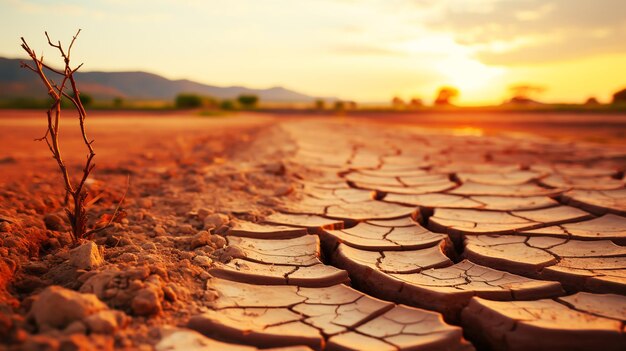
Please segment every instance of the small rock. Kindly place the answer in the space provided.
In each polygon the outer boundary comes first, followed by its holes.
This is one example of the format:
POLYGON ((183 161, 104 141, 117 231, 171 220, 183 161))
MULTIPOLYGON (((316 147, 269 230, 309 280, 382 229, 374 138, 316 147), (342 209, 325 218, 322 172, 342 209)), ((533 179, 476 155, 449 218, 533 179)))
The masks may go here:
POLYGON ((192 237, 190 243, 190 247, 192 250, 202 246, 210 244, 212 235, 207 231, 201 231, 192 237))
POLYGON ((64 334, 74 334, 78 333, 80 334, 84 334, 87 332, 87 328, 83 322, 81 321, 75 321, 71 323, 63 330, 64 334))
POLYGON ((93 275, 87 278, 81 287, 79 291, 86 293, 92 293, 100 298, 104 298, 106 297, 104 293, 107 289, 110 282, 118 276, 119 272, 115 271, 104 271, 93 275))
POLYGON ((166 230, 160 225, 156 225, 153 232, 154 234, 154 236, 163 236, 167 234, 166 230))
POLYGON ((102 250, 95 243, 90 241, 70 251, 70 255, 69 262, 74 266, 80 269, 90 270, 99 267, 105 263, 102 257, 102 250))
POLYGON ((180 235, 188 235, 193 233, 197 230, 194 227, 189 224, 186 224, 179 226, 176 228, 176 232, 180 235))
POLYGON ((37 296, 30 309, 29 315, 40 329, 48 327, 59 329, 63 329, 73 322, 82 320, 91 315, 109 308, 93 294, 84 294, 57 286, 50 286, 45 289, 37 296))
POLYGON ((167 286, 163 287, 164 298, 171 302, 175 302, 177 299, 178 298, 175 291, 174 290, 171 286, 167 286))
POLYGON ((128 245, 124 247, 123 252, 127 252, 134 253, 132 252, 136 253, 141 252, 141 247, 137 245, 131 244, 133 245, 128 245))
POLYGON ((219 294, 217 291, 213 290, 206 290, 203 294, 202 296, 204 301, 208 303, 211 303, 215 301, 219 298, 219 294))
POLYGON ((147 242, 141 245, 141 247, 145 250, 156 250, 157 248, 155 244, 151 242, 147 242))
POLYGON ((131 306, 134 314, 144 316, 152 315, 160 313, 162 309, 158 292, 154 288, 148 287, 140 290, 139 291, 132 301, 131 306))
POLYGON ((226 239, 223 237, 219 235, 212 235, 211 238, 211 242, 216 248, 220 248, 224 247, 227 243, 226 239))
POLYGON ((136 262, 138 259, 137 255, 134 254, 129 252, 126 252, 119 256, 118 259, 122 262, 136 262))
POLYGON ((60 231, 64 230, 65 226, 65 221, 63 218, 56 214, 48 214, 44 216, 44 223, 47 229, 55 231, 60 231))
POLYGON ((62 245, 58 239, 56 238, 49 238, 48 240, 44 241, 43 248, 44 248, 49 251, 53 251, 58 249, 62 247, 62 245))
POLYGON ((208 230, 209 229, 218 228, 227 223, 228 223, 229 219, 228 216, 227 216, 223 214, 215 213, 210 215, 209 215, 204 218, 204 228, 208 230))
POLYGON ((60 260, 68 260, 70 257, 70 251, 65 249, 64 250, 60 250, 55 253, 54 256, 56 258, 60 260))
POLYGON ((48 267, 44 262, 38 261, 32 261, 24 266, 24 271, 31 274, 42 275, 48 272, 48 267))
POLYGON ((197 212, 197 216, 201 219, 203 219, 207 217, 208 215, 212 213, 213 212, 205 208, 199 208, 197 212))
POLYGON ((208 267, 212 265, 213 262, 212 259, 206 256, 196 256, 193 258, 193 262, 197 265, 204 267, 208 267))
POLYGON ((73 240, 71 234, 68 232, 61 232, 56 238, 62 246, 68 246, 73 240))
POLYGON ((245 252, 239 247, 235 245, 224 247, 219 254, 218 260, 223 263, 227 263, 229 262, 234 258, 245 258, 246 256, 245 252))
POLYGON ((112 334, 116 332, 119 329, 125 326, 127 319, 123 312, 110 310, 105 310, 107 311, 102 311, 87 317, 84 321, 86 325, 91 333, 112 334))

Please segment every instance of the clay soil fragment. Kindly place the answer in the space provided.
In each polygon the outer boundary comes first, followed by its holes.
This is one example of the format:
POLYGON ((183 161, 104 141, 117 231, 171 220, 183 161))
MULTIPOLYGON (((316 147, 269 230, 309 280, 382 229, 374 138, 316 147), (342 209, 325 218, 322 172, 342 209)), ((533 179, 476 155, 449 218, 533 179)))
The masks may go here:
POLYGON ((470 209, 436 209, 433 216, 429 220, 429 224, 433 229, 451 234, 488 234, 509 233, 522 230, 533 229, 551 225, 593 218, 590 214, 576 208, 567 206, 558 206, 545 209, 535 210, 503 212, 474 210, 470 209))
POLYGON ((566 237, 577 240, 610 240, 619 245, 626 246, 626 217, 609 214, 603 216, 589 220, 564 224, 531 230, 523 231, 522 234, 526 234, 530 236, 538 236, 545 235, 549 236, 566 237))
MULTIPOLYGON (((209 338, 195 331, 182 328, 165 328, 161 332, 161 339, 155 346, 155 351, 204 351, 208 350, 231 351, 258 351, 258 348, 251 346, 223 342, 209 338)), ((304 346, 292 346, 292 347, 264 349, 267 351, 311 351, 311 348, 304 346)))
POLYGON ((502 196, 518 197, 535 196, 547 196, 556 195, 562 192, 564 189, 550 189, 544 188, 532 183, 528 183, 512 185, 500 185, 484 184, 471 181, 467 181, 457 188, 456 188, 448 192, 451 194, 462 195, 479 195, 502 196))
POLYGON ((299 228, 277 225, 269 225, 243 221, 237 221, 232 228, 228 229, 227 236, 234 236, 256 238, 276 239, 285 238, 290 238, 302 236, 307 234, 306 228, 299 228))
POLYGON ((572 190, 562 195, 563 202, 564 202, 572 206, 579 207, 595 214, 600 215, 608 213, 612 213, 623 216, 626 216, 626 188, 620 188, 622 189, 610 190, 572 190))
POLYGON ((293 227, 306 228, 310 230, 333 229, 338 229, 343 228, 343 221, 335 219, 324 218, 320 216, 303 214, 292 214, 276 212, 265 218, 265 222, 271 224, 289 226, 293 227))
POLYGON ((345 271, 323 264, 320 260, 320 248, 319 237, 312 235, 305 235, 298 238, 275 240, 235 237, 227 237, 228 245, 235 249, 229 251, 236 253, 235 257, 225 262, 216 262, 208 271, 214 276, 232 280, 257 284, 289 284, 308 287, 327 286, 349 282, 348 276, 345 271))
POLYGON ((432 194, 413 195, 399 194, 387 194, 383 200, 388 202, 432 208, 442 208, 475 209, 501 211, 514 211, 538 209, 557 206, 558 202, 548 197, 544 196, 516 197, 475 195, 477 196, 465 196, 441 193, 436 193, 432 194))
POLYGON ((225 341, 232 340, 261 348, 300 345, 305 345, 317 350, 399 350, 430 349, 463 350, 472 348, 462 337, 460 329, 446 324, 438 314, 431 312, 395 304, 370 297, 345 285, 339 285, 323 288, 303 288, 292 286, 265 286, 240 283, 214 278, 209 282, 208 287, 216 292, 217 296, 210 311, 191 318, 188 327, 209 336, 219 338, 225 341))
POLYGON ((457 174, 457 176, 463 183, 470 182, 492 185, 518 185, 531 182, 531 181, 536 180, 542 177, 543 173, 527 170, 517 170, 510 172, 477 173, 462 172, 457 174))
POLYGON ((623 350, 626 346, 626 335, 622 329, 626 318, 626 297, 618 295, 608 295, 579 293, 574 295, 551 300, 547 299, 532 301, 492 301, 474 297, 462 313, 462 324, 466 333, 472 337, 479 347, 487 347, 494 350, 512 351, 519 350, 609 350, 623 350))
POLYGON ((436 246, 442 240, 446 238, 446 234, 434 233, 416 223, 406 226, 393 226, 392 221, 387 221, 391 226, 382 226, 386 221, 367 221, 358 224, 352 228, 337 230, 325 230, 321 232, 322 239, 327 247, 333 247, 340 243, 365 250, 372 250, 376 251, 389 250, 405 250, 422 248, 436 246))
POLYGON ((626 294, 626 248, 607 240, 589 241, 569 240, 565 238, 546 237, 500 236, 482 236, 466 236, 464 255, 469 259, 480 264, 498 268, 510 272, 542 279, 546 279, 559 281, 569 290, 591 290, 597 292, 605 292, 626 294))
POLYGON ((332 218, 343 219, 355 221, 361 221, 371 219, 390 219, 409 216, 413 214, 417 210, 413 207, 410 207, 373 200, 368 200, 368 201, 349 203, 337 205, 332 205, 327 208, 325 215, 332 218))
POLYGON ((466 261, 455 264, 447 258, 443 252, 448 244, 443 240, 440 245, 433 248, 412 251, 390 252, 377 252, 365 251, 340 244, 333 256, 333 262, 349 272, 354 282, 370 293, 382 298, 440 312, 450 320, 456 320, 460 311, 473 295, 498 300, 521 300, 562 295, 563 291, 559 283, 535 280, 501 271, 466 261))
POLYGON ((555 188, 570 188, 580 190, 610 190, 623 188, 625 184, 623 180, 613 178, 608 176, 598 177, 587 177, 567 176, 554 174, 541 180, 541 184, 555 188))

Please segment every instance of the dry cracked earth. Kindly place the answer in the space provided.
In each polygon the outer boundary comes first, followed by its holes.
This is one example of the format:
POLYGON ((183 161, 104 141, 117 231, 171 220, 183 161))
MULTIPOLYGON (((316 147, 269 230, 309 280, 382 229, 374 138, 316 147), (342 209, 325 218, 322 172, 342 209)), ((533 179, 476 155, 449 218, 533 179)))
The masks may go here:
POLYGON ((284 194, 265 201, 271 210, 251 215, 244 203, 229 208, 230 224, 212 231, 223 236, 226 242, 220 258, 207 265, 206 304, 203 310, 164 332, 154 347, 160 350, 423 350, 626 350, 626 191, 624 175, 626 148, 562 143, 528 137, 496 136, 462 136, 427 130, 336 121, 306 120, 279 123, 261 144, 272 145, 277 134, 289 140, 273 146, 287 156, 282 161, 293 185, 284 194))
MULTIPOLYGON (((207 288, 216 295, 209 311, 191 318, 187 327, 212 338, 259 347, 290 347, 295 350, 461 350, 482 349, 505 350, 622 350, 626 349, 626 192, 623 169, 624 151, 532 140, 495 137, 454 137, 442 134, 328 123, 304 122, 281 125, 292 141, 288 164, 302 168, 293 196, 276 204, 277 211, 257 223, 236 221, 225 235, 234 257, 211 267, 207 288)), ((161 342, 173 346, 184 335, 175 333, 161 342)), ((248 350, 253 348, 230 345, 232 349, 248 350)))

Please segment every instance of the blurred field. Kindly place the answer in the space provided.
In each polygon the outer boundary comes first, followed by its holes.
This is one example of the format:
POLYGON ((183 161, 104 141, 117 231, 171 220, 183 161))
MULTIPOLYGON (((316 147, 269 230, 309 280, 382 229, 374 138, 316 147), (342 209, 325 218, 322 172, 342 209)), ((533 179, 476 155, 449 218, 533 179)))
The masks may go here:
MULTIPOLYGON (((332 114, 290 113, 273 114, 263 113, 239 113, 223 116, 202 115, 197 112, 173 111, 150 112, 126 111, 94 111, 89 114, 87 125, 89 138, 95 139, 96 159, 99 166, 130 160, 134 157, 150 158, 162 152, 173 153, 182 152, 190 139, 205 138, 207 143, 216 138, 238 135, 237 131, 250 130, 285 119, 318 118, 351 119, 358 124, 360 120, 378 123, 397 124, 399 128, 409 127, 448 129, 455 134, 492 135, 501 133, 523 135, 528 134, 566 141, 611 144, 626 144, 626 115, 606 114, 530 113, 421 113, 417 114, 401 113, 372 113, 354 112, 347 116, 340 116, 332 114)), ((0 181, 35 170, 42 175, 44 170, 55 166, 44 143, 33 141, 44 134, 46 126, 45 112, 41 110, 0 110, 0 128, 2 135, 0 146, 0 181)), ((75 116, 68 114, 63 117, 61 137, 62 150, 68 162, 79 164, 85 156, 84 146, 81 141, 75 116)))
MULTIPOLYGON (((188 112, 157 112, 94 111, 89 113, 86 125, 88 138, 95 140, 94 147, 97 155, 95 161, 99 169, 130 161, 138 156, 144 159, 156 158, 165 153, 172 156, 183 153, 190 147, 192 140, 203 139, 208 143, 225 136, 227 132, 248 130, 269 122, 272 118, 242 114, 228 118, 199 116, 188 112)), ((44 110, 0 110, 0 129, 2 133, 0 144, 0 182, 30 172, 42 174, 57 168, 45 143, 33 140, 44 135, 46 128, 46 115, 44 110)), ((62 117, 60 137, 61 149, 67 163, 71 165, 83 163, 86 154, 85 147, 80 137, 77 117, 69 112, 62 117)))
POLYGON ((360 114, 358 117, 383 123, 395 123, 430 128, 439 128, 452 129, 456 132, 463 134, 490 135, 501 133, 520 133, 529 134, 567 141, 580 141, 597 143, 626 144, 626 114, 559 113, 518 113, 514 112, 498 113, 426 113, 412 114, 408 113, 360 114))

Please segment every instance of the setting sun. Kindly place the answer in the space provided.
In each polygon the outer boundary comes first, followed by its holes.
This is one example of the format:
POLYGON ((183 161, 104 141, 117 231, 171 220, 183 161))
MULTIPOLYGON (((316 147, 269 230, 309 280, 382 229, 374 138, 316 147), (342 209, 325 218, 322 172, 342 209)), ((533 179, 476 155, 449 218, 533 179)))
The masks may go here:
POLYGON ((456 87, 462 92, 461 101, 469 105, 478 104, 483 104, 492 102, 494 98, 499 92, 493 91, 494 83, 497 79, 502 77, 505 69, 496 67, 487 66, 473 59, 453 56, 438 63, 435 67, 449 80, 450 84, 456 87))

